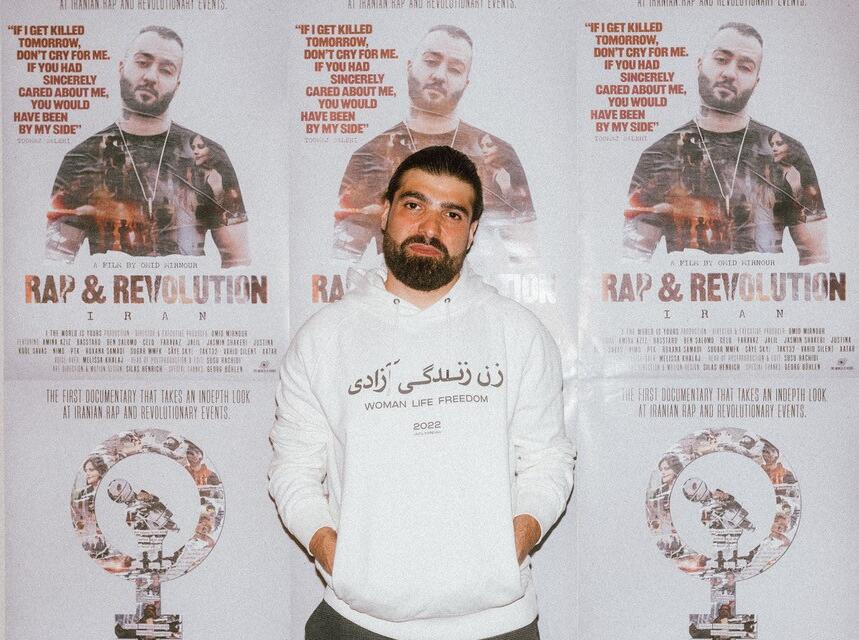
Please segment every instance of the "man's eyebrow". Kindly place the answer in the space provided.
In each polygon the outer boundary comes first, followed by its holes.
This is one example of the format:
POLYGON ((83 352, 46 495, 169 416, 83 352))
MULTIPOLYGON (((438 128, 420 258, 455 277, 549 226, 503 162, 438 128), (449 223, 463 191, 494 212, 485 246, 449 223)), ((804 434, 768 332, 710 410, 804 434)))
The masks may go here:
POLYGON ((424 203, 428 203, 429 199, 422 193, 417 191, 406 191, 399 194, 396 200, 401 200, 407 198, 413 198, 418 200, 424 203))
MULTIPOLYGON (((429 55, 437 57, 444 57, 446 52, 430 49, 428 49, 423 52, 423 55, 429 55)), ((468 63, 464 59, 454 55, 447 55, 448 58, 453 62, 461 64, 465 66, 468 63)))
POLYGON ((134 53, 134 57, 141 56, 148 60, 158 60, 160 63, 169 65, 173 67, 178 67, 177 63, 172 60, 168 58, 160 58, 154 54, 148 52, 142 51, 138 51, 134 53))
POLYGON ((744 60, 757 64, 754 57, 740 52, 724 48, 718 47, 714 49, 714 53, 720 53, 725 54, 731 57, 735 57, 744 60))
MULTIPOLYGON (((413 198, 425 204, 430 204, 430 199, 422 193, 417 191, 405 191, 397 196, 397 201, 408 198, 413 198)), ((456 202, 448 201, 444 201, 437 204, 440 208, 459 211, 466 215, 471 215, 469 209, 456 202)))

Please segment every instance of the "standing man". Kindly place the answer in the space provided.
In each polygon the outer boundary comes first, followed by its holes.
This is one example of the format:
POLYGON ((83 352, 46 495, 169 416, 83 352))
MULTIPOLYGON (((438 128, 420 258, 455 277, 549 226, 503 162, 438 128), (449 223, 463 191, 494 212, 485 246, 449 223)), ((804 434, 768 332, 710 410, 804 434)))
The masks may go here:
POLYGON ((781 253, 784 231, 787 227, 799 254, 800 265, 828 261, 826 215, 815 172, 802 145, 793 138, 753 120, 748 115, 747 104, 759 82, 764 40, 755 28, 743 23, 732 22, 721 25, 697 62, 700 111, 695 118, 651 146, 641 156, 630 186, 629 207, 625 212, 624 245, 627 257, 648 260, 663 236, 669 253, 692 248, 715 254, 731 254, 748 252, 781 253))
POLYGON ((481 253, 503 256, 506 269, 532 266, 536 256, 534 224, 535 214, 525 173, 514 149, 501 139, 460 120, 456 110, 469 81, 473 52, 473 40, 463 29, 449 25, 438 25, 431 28, 420 41, 407 65, 409 104, 408 118, 372 139, 353 154, 343 176, 339 196, 339 209, 335 214, 334 257, 358 262, 374 237, 380 252, 382 239, 379 222, 383 207, 383 195, 392 172, 407 156, 425 147, 439 145, 449 146, 466 154, 478 168, 482 182, 485 213, 482 229, 481 253))
POLYGON ((474 240, 483 208, 481 183, 476 168, 465 155, 448 147, 428 147, 408 157, 393 173, 385 195, 381 223, 386 268, 358 278, 343 300, 318 311, 297 333, 283 361, 272 440, 275 454, 270 470, 270 492, 287 527, 314 557, 327 585, 323 601, 306 624, 306 640, 369 639, 476 639, 533 640, 538 638, 536 598, 527 555, 560 516, 573 485, 574 451, 563 430, 560 354, 550 334, 530 312, 496 292, 462 264, 474 240))
POLYGON ((85 239, 92 255, 112 250, 138 256, 203 255, 206 233, 210 231, 225 268, 249 264, 246 214, 235 173, 223 147, 171 121, 168 109, 179 85, 185 46, 177 33, 167 27, 151 26, 140 30, 119 64, 122 111, 118 120, 77 146, 65 156, 55 180, 47 222, 46 252, 48 258, 72 263, 85 239), (196 165, 193 144, 207 146, 210 160, 206 169, 196 165))

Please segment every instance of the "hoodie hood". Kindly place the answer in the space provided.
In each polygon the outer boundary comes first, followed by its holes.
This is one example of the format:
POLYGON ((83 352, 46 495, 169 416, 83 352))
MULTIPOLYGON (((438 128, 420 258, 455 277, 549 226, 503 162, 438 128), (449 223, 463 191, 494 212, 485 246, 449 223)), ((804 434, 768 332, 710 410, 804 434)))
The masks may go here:
POLYGON ((394 314, 401 316, 408 316, 412 320, 432 320, 453 318, 466 312, 491 296, 497 293, 495 288, 485 283, 481 277, 474 272, 466 261, 457 281, 447 294, 425 309, 421 309, 408 301, 393 294, 386 289, 384 284, 388 271, 384 268, 366 270, 350 268, 347 274, 348 291, 343 300, 359 306, 374 314, 389 318, 394 314))

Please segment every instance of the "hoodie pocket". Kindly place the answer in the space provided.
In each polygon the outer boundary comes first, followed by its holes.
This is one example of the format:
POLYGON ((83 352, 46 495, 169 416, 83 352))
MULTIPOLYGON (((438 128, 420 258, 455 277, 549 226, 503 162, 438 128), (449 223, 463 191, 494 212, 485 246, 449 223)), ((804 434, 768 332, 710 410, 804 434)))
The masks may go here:
POLYGON ((372 464, 359 457, 353 458, 345 476, 332 586, 337 596, 356 611, 391 621, 463 615, 510 604, 525 594, 515 550, 506 445, 483 448, 480 463, 475 465, 473 443, 433 441, 441 436, 428 436, 418 443, 395 451, 375 450, 372 464))
MULTIPOLYGON (((320 575, 327 586, 331 586, 333 583, 333 579, 331 574, 326 571, 318 560, 314 559, 314 563, 317 570, 320 575)), ((336 553, 335 555, 335 562, 336 560, 336 553)), ((333 566, 332 571, 333 573, 333 566)))

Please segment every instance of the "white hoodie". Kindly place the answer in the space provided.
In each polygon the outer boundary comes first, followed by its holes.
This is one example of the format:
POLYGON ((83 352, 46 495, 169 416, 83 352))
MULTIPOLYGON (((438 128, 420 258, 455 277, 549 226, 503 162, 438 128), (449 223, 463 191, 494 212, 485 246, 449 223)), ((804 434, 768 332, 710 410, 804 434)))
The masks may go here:
POLYGON ((276 420, 271 436, 275 454, 270 470, 270 491, 288 528, 306 548, 317 529, 328 526, 338 531, 335 561, 324 599, 342 615, 375 633, 402 639, 471 639, 500 634, 529 624, 538 613, 528 563, 517 565, 512 519, 523 512, 536 517, 545 535, 563 510, 572 487, 574 453, 563 426, 560 356, 551 335, 529 311, 499 294, 466 268, 448 296, 423 311, 386 291, 382 271, 352 277, 354 288, 340 301, 316 313, 296 334, 281 365, 276 420))

